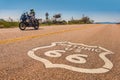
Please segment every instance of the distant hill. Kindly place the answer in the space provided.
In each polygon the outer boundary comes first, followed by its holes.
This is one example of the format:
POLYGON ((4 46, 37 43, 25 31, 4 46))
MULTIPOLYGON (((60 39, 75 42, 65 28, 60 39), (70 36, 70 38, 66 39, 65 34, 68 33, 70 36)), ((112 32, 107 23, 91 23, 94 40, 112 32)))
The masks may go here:
POLYGON ((119 22, 95 22, 95 24, 117 24, 119 22))

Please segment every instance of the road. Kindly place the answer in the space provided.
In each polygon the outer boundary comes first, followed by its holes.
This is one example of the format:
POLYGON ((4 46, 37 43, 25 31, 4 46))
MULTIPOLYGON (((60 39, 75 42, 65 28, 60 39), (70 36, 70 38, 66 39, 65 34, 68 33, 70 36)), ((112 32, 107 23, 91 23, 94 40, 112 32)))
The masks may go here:
POLYGON ((34 30, 30 28, 24 31, 21 31, 17 28, 4 29, 0 29, 0 80, 119 80, 120 78, 120 29, 120 25, 116 24, 83 24, 81 25, 70 25, 52 26, 48 26, 42 27, 41 26, 39 30, 34 30))

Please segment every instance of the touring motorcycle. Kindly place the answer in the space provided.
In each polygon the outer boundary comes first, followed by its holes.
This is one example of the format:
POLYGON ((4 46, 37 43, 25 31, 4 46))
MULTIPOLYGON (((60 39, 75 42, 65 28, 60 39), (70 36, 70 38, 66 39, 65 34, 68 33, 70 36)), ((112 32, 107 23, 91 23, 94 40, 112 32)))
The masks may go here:
POLYGON ((34 27, 35 30, 38 30, 39 28, 39 20, 37 19, 28 19, 24 20, 21 20, 19 24, 19 29, 21 30, 25 30, 27 26, 28 27, 34 27))

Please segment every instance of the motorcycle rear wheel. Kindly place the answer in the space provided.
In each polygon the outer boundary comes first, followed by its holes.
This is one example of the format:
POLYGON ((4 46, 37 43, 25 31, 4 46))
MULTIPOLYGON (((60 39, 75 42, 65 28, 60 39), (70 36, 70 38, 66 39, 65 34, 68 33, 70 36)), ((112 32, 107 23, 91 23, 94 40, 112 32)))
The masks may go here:
POLYGON ((35 23, 34 29, 37 30, 39 29, 39 22, 37 20, 35 23))

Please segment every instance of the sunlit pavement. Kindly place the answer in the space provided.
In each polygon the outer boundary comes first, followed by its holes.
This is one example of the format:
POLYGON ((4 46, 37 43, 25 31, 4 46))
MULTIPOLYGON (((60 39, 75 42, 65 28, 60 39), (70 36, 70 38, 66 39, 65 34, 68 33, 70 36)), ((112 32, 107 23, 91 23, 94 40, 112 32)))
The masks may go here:
POLYGON ((70 25, 52 26, 40 27, 40 29, 38 30, 33 30, 32 28, 28 28, 28 29, 24 31, 20 31, 18 28, 4 29, 0 29, 0 80, 119 80, 120 78, 120 60, 119 56, 120 56, 119 52, 120 48, 120 36, 119 38, 120 32, 120 25, 114 24, 89 24, 85 25, 70 25))

